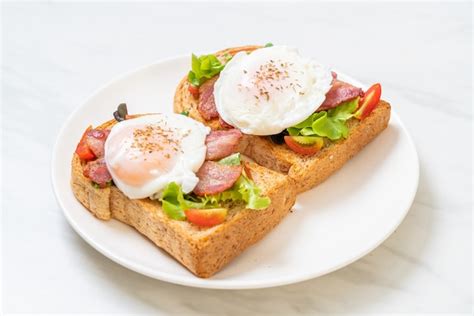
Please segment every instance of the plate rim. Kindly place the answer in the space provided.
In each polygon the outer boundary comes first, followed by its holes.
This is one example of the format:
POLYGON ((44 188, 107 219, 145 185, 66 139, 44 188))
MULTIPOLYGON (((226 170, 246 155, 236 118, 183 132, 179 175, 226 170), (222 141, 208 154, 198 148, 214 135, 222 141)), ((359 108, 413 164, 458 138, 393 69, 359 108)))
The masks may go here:
MULTIPOLYGON (((96 242, 89 236, 81 230, 80 226, 70 215, 67 211, 56 182, 57 162, 58 151, 66 130, 83 106, 88 103, 91 99, 111 85, 129 76, 157 65, 190 57, 187 55, 182 54, 157 60, 149 64, 141 66, 129 71, 118 74, 95 90, 85 98, 72 112, 63 123, 56 137, 52 152, 51 167, 51 172, 50 174, 55 197, 61 209, 69 224, 79 236, 87 242, 90 246, 109 259, 133 271, 161 281, 190 287, 199 288, 231 290, 256 289, 269 288, 297 283, 316 278, 331 273, 351 264, 367 255, 388 239, 404 220, 414 201, 419 185, 419 158, 414 141, 394 108, 391 109, 391 118, 397 121, 401 130, 407 138, 409 147, 414 155, 414 165, 416 172, 414 184, 410 192, 410 196, 405 205, 396 224, 382 238, 371 245, 364 251, 341 263, 325 270, 314 273, 303 274, 299 277, 289 276, 291 277, 273 278, 269 281, 264 282, 260 281, 237 281, 230 279, 216 279, 208 278, 204 279, 193 275, 193 278, 178 276, 160 271, 153 271, 130 260, 116 255, 96 242)), ((360 86, 366 89, 367 85, 342 72, 337 69, 332 69, 342 76, 346 78, 351 82, 360 86)))

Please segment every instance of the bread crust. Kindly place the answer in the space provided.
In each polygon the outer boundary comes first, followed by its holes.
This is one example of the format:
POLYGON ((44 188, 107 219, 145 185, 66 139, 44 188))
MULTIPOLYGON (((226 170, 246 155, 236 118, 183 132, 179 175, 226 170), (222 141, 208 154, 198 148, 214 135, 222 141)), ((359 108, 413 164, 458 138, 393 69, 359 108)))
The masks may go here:
MULTIPOLYGON (((268 137, 249 135, 244 135, 240 145, 239 151, 253 159, 258 164, 286 175, 293 179, 298 193, 306 191, 318 185, 339 169, 369 143, 387 127, 390 119, 391 106, 388 102, 381 100, 376 108, 368 117, 361 121, 355 119, 349 120, 350 131, 348 137, 333 143, 325 147, 319 152, 312 156, 303 156, 292 151, 285 145, 278 145, 270 141, 268 137)), ((189 84, 186 77, 180 81, 175 93, 173 109, 177 113, 188 111, 190 117, 204 123, 213 129, 220 129, 219 120, 205 121, 198 112, 198 101, 188 91, 189 84)), ((240 51, 251 51, 262 46, 245 46, 218 51, 217 56, 228 54, 232 55, 240 51)))
MULTIPOLYGON (((272 202, 268 208, 263 210, 250 210, 238 205, 230 208, 228 217, 224 223, 210 228, 200 228, 188 222, 173 220, 167 217, 161 209, 161 203, 148 199, 132 200, 128 198, 115 186, 102 189, 95 188, 90 180, 83 175, 83 165, 78 156, 74 154, 72 160, 71 184, 74 195, 93 215, 102 220, 116 219, 133 227, 148 238, 159 247, 163 249, 197 276, 204 278, 210 277, 218 271, 247 248, 261 239, 274 227, 278 224, 289 211, 295 202, 296 193, 291 179, 254 163, 248 163, 247 166, 255 183, 262 189, 262 193, 270 198, 272 202)), ((109 121, 98 128, 110 128, 116 121, 109 121)))

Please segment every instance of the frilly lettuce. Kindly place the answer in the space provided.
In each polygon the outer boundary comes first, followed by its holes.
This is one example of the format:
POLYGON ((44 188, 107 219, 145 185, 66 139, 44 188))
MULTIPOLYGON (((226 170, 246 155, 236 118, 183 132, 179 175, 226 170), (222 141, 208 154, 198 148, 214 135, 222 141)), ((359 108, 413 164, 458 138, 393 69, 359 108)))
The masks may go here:
POLYGON ((186 196, 183 192, 180 185, 174 182, 171 182, 166 186, 160 199, 162 203, 162 207, 167 216, 173 219, 178 220, 185 220, 186 218, 184 211, 185 209, 194 208, 204 208, 205 204, 205 201, 200 201, 196 199, 186 196))
POLYGON ((343 137, 347 138, 349 131, 346 121, 353 117, 353 114, 357 108, 359 101, 359 97, 345 102, 335 108, 327 111, 316 112, 302 122, 294 126, 287 129, 290 136, 318 136, 327 137, 332 140, 337 140, 343 137))
MULTIPOLYGON (((246 208, 258 210, 263 209, 269 206, 270 202, 270 198, 261 196, 261 191, 246 175, 244 171, 232 188, 218 194, 202 197, 198 197, 192 194, 184 194, 180 185, 173 182, 169 183, 165 188, 160 199, 164 212, 171 218, 177 220, 186 220, 184 210, 191 208, 196 208, 200 209, 207 208, 216 208, 225 202, 245 202, 246 208)), ((240 165, 240 154, 234 154, 223 159, 218 162, 227 165, 240 165)))
POLYGON ((198 87, 207 80, 213 77, 222 71, 225 65, 226 64, 221 63, 219 59, 214 55, 211 54, 207 55, 202 55, 198 57, 192 53, 192 70, 188 74, 188 81, 193 85, 198 87))
MULTIPOLYGON (((234 191, 238 199, 234 199, 234 201, 242 200, 246 202, 246 208, 257 210, 267 208, 270 204, 270 198, 261 196, 261 190, 256 186, 254 182, 250 180, 247 176, 243 174, 239 178, 231 189, 230 191, 234 191)), ((226 191, 221 192, 225 197, 226 191)))

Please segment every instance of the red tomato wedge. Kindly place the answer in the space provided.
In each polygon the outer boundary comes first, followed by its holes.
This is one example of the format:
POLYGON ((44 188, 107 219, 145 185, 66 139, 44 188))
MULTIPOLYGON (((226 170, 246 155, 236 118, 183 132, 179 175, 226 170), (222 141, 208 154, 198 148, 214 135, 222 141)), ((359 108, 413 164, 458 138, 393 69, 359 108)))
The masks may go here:
POLYGON ((94 160, 96 157, 92 151, 87 144, 86 140, 86 136, 87 132, 91 130, 92 128, 90 125, 83 134, 83 135, 81 139, 76 148, 76 149, 75 153, 78 155, 81 160, 86 161, 94 160))
POLYGON ((198 99, 199 97, 199 87, 195 86, 191 84, 189 84, 188 87, 188 91, 192 94, 195 99, 198 99))
POLYGON ((373 85, 365 92, 364 97, 361 98, 359 102, 359 108, 354 115, 357 119, 361 120, 367 117, 375 108, 379 102, 381 97, 381 90, 382 92, 381 85, 377 83, 373 85))
POLYGON ((324 143, 323 139, 320 137, 293 136, 284 136, 284 140, 288 147, 295 152, 302 155, 313 155, 319 151, 323 147, 324 143), (306 141, 311 138, 310 142, 306 141), (309 144, 301 144, 304 142, 309 144))
POLYGON ((203 227, 211 227, 219 224, 224 222, 228 212, 226 208, 217 208, 213 209, 189 209, 184 211, 188 221, 198 226, 203 227))

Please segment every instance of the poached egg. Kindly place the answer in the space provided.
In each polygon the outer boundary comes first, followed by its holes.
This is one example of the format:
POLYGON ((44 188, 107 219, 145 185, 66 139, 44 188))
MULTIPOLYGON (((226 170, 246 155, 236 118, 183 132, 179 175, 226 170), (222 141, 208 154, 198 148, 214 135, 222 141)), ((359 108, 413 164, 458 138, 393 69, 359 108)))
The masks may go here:
POLYGON ((331 71, 327 68, 310 59, 302 57, 297 50, 284 46, 274 46, 258 49, 250 53, 240 52, 233 57, 224 68, 214 86, 214 97, 217 110, 224 121, 239 129, 246 134, 257 135, 268 135, 277 134, 288 128, 301 122, 311 115, 324 102, 326 93, 331 89, 332 78, 331 71))
POLYGON ((126 120, 114 125, 105 143, 105 162, 116 186, 130 199, 137 199, 149 197, 159 197, 165 186, 172 182, 181 185, 183 192, 188 193, 192 191, 199 180, 195 173, 199 170, 205 159, 206 151, 205 139, 210 130, 201 123, 180 114, 154 114, 126 120))

